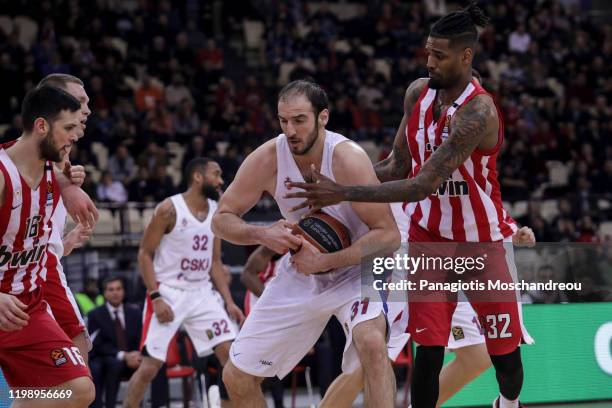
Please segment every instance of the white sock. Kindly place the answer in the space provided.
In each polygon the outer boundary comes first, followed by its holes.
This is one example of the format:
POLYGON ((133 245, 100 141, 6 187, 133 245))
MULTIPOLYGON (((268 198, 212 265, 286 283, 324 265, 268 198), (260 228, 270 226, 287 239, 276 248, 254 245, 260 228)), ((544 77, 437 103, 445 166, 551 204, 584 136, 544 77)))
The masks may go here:
POLYGON ((514 400, 510 400, 506 399, 503 395, 500 394, 499 399, 499 408, 518 408, 519 406, 519 399, 514 400))

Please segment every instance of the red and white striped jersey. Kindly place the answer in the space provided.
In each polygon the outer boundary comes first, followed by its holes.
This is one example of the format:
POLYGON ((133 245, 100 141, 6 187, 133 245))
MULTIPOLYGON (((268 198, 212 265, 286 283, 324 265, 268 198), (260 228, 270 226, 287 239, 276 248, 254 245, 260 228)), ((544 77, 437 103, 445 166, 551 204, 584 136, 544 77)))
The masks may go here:
POLYGON ((276 261, 272 260, 271 260, 263 270, 258 272, 258 276, 260 280, 264 285, 271 279, 276 275, 276 261))
MULTIPOLYGON (((420 202, 406 203, 404 207, 412 222, 440 237, 456 241, 481 242, 499 241, 513 234, 517 229, 515 222, 503 207, 496 167, 497 154, 503 141, 503 120, 498 109, 499 123, 499 134, 497 146, 488 151, 475 150, 465 162, 431 195, 420 202)), ((412 170, 408 178, 416 177, 423 165, 440 145, 449 137, 451 118, 460 106, 467 103, 478 94, 488 94, 474 79, 449 108, 441 114, 437 121, 433 119, 433 110, 437 91, 425 86, 411 113, 406 131, 409 150, 412 157, 412 170)))
POLYGON ((44 280, 48 241, 53 227, 51 219, 60 197, 60 189, 53 172, 52 162, 46 162, 43 179, 36 189, 32 189, 20 175, 17 168, 3 147, 0 151, 0 170, 4 176, 5 184, 3 204, 0 208, 0 292, 16 295, 33 291, 40 286, 44 280))

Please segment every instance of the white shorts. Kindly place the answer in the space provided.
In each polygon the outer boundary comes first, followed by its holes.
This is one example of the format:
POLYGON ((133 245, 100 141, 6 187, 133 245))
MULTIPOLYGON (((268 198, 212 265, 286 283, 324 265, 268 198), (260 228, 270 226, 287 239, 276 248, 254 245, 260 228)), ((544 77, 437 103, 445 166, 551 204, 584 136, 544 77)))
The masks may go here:
POLYGON ((394 301, 387 303, 388 309, 387 316, 390 323, 390 331, 388 345, 387 344, 389 358, 393 361, 395 361, 411 336, 407 333, 408 317, 408 310, 407 303, 394 301))
POLYGON ((452 317, 451 330, 449 337, 447 348, 451 350, 473 345, 486 343, 485 342, 484 334, 480 331, 482 330, 475 312, 469 302, 465 301, 459 301, 452 317))
POLYGON ((384 305, 380 298, 362 298, 360 277, 347 279, 322 290, 316 277, 302 275, 289 265, 287 256, 279 261, 277 276, 269 282, 261 296, 250 313, 230 350, 230 358, 233 364, 243 372, 259 377, 285 377, 299 362, 315 344, 331 317, 335 315, 342 326, 347 338, 343 355, 342 368, 344 372, 352 372, 361 365, 355 348, 352 344, 352 332, 355 326, 362 322, 373 319, 384 313, 384 305))
POLYGON ((236 330, 222 305, 217 300, 210 287, 204 286, 190 290, 181 289, 163 284, 159 285, 159 292, 171 308, 174 314, 174 320, 168 323, 161 324, 155 315, 149 297, 145 305, 143 329, 144 335, 143 343, 149 355, 159 360, 165 361, 169 343, 181 325, 185 328, 199 356, 206 355, 217 345, 223 342, 233 340, 236 336, 236 330))

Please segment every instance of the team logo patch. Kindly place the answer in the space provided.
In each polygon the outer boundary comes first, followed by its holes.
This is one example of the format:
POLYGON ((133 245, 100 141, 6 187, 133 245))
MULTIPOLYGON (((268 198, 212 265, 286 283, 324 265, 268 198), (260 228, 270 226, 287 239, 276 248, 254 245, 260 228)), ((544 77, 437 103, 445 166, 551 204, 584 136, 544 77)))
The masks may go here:
POLYGON ((183 217, 181 223, 182 227, 187 227, 187 220, 184 218, 183 217))
POLYGON ((66 363, 67 362, 67 358, 63 350, 61 349, 53 349, 50 354, 51 358, 54 363, 56 367, 60 366, 66 363))
POLYGON ((452 328, 452 333, 455 340, 456 341, 461 340, 465 338, 464 332, 462 328, 458 326, 452 328))
POLYGON ((212 330, 211 329, 207 329, 206 332, 206 334, 209 340, 213 338, 214 336, 214 334, 212 330))
POLYGON ((443 128, 441 137, 443 140, 449 137, 449 130, 451 118, 451 115, 447 115, 446 118, 445 123, 443 128))
POLYGON ((289 179, 291 178, 287 176, 284 180, 284 184, 287 189, 291 189, 288 187, 288 183, 289 183, 293 180, 289 179))

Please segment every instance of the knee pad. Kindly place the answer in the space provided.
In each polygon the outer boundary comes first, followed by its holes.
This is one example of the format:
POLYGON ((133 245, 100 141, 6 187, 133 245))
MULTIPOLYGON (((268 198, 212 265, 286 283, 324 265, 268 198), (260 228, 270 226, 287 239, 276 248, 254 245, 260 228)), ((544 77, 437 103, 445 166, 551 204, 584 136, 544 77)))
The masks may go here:
POLYGON ((491 359, 496 371, 496 377, 499 385, 500 393, 506 398, 510 400, 514 400, 518 398, 522 387, 523 379, 523 369, 520 352, 520 346, 514 351, 504 355, 491 356, 491 359))
POLYGON ((497 372, 504 375, 511 375, 518 371, 522 371, 522 363, 520 351, 520 347, 517 347, 513 352, 503 355, 491 355, 491 360, 497 372))

